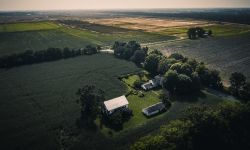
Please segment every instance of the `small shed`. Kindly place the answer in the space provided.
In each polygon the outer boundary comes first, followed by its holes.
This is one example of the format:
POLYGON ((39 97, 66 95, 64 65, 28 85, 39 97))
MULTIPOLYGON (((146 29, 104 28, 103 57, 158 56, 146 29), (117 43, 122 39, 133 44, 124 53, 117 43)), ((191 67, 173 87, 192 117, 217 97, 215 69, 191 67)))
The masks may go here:
POLYGON ((164 110, 165 110, 165 106, 162 102, 158 102, 160 103, 157 103, 146 108, 142 109, 142 113, 149 117, 158 113, 164 110))
POLYGON ((104 101, 104 112, 109 115, 113 113, 114 112, 119 109, 128 108, 128 105, 129 103, 125 96, 124 95, 110 100, 104 101))

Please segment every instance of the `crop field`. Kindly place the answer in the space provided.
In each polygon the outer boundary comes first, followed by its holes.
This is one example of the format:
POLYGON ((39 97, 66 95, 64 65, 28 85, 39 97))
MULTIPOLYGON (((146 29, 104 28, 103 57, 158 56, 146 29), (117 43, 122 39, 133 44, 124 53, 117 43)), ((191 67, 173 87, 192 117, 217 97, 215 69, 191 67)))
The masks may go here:
MULTIPOLYGON (((0 70, 0 138, 1 142, 0 149, 75 149, 92 149, 127 150, 129 145, 140 137, 150 133, 154 133, 160 126, 183 116, 183 111, 187 108, 196 105, 216 105, 225 100, 236 99, 208 89, 194 95, 174 97, 170 108, 166 112, 150 118, 145 117, 141 112, 142 109, 160 101, 158 96, 161 90, 141 91, 144 95, 143 99, 139 96, 138 91, 132 88, 133 82, 140 77, 132 73, 143 71, 134 64, 134 63, 116 58, 109 54, 98 54, 90 56, 82 56, 56 61, 18 67, 7 70, 0 70), (76 129, 76 120, 80 115, 80 108, 76 101, 76 89, 88 84, 94 85, 104 91, 106 100, 128 93, 131 89, 136 91, 127 97, 134 115, 129 121, 124 123, 123 130, 117 131, 100 125, 97 118, 97 130, 76 129), (123 78, 121 82, 117 76, 133 74, 127 78, 123 78)), ((22 23, 0 24, 0 56, 24 51, 29 49, 40 50, 50 47, 68 48, 82 48, 89 44, 105 46, 110 46, 116 41, 126 41, 135 40, 152 49, 159 49, 167 55, 174 52, 179 52, 190 58, 195 58, 199 61, 203 61, 210 67, 220 70, 226 83, 231 72, 238 71, 246 74, 250 80, 250 50, 250 26, 225 23, 220 24, 215 22, 178 19, 136 18, 127 18, 99 19, 89 19, 84 22, 65 23, 57 22, 32 22, 22 23), (213 37, 195 40, 188 40, 186 36, 187 29, 194 26, 200 26, 213 31, 213 37)), ((148 76, 144 76, 143 81, 149 80, 148 76)))
POLYGON ((119 33, 123 33, 131 31, 131 30, 123 28, 112 26, 108 26, 99 24, 91 23, 86 21, 74 20, 59 20, 58 22, 61 24, 68 26, 73 27, 84 29, 85 29, 101 33, 112 34, 119 33))
POLYGON ((76 91, 81 87, 88 84, 95 85, 99 88, 105 91, 105 98, 108 99, 116 97, 126 93, 126 86, 118 80, 118 75, 139 71, 139 70, 133 63, 117 59, 111 55, 99 54, 92 56, 84 56, 70 59, 15 68, 6 71, 4 70, 0 70, 0 95, 1 99, 0 104, 1 144, 0 149, 4 143, 10 147, 8 149, 18 148, 22 149, 32 147, 31 149, 56 149, 58 143, 55 138, 57 130, 61 128, 75 126, 75 120, 80 116, 79 106, 76 102, 76 91), (42 145, 38 144, 41 140, 44 141, 42 145))
MULTIPOLYGON (((92 84, 105 91, 105 98, 110 99, 125 94, 128 90, 127 86, 117 79, 119 75, 142 71, 131 62, 117 59, 108 54, 98 54, 91 56, 83 56, 75 58, 14 68, 7 70, 0 70, 0 95, 1 99, 0 103, 1 125, 0 134, 1 143, 0 148, 3 147, 10 149, 18 148, 23 149, 56 149, 63 148, 61 141, 61 132, 65 129, 77 128, 75 123, 80 114, 79 106, 76 102, 77 98, 75 94, 77 89, 87 84, 92 84), (36 144, 43 140, 43 145, 36 144)), ((92 149, 96 149, 102 147, 105 149, 126 149, 126 146, 118 147, 117 146, 131 143, 137 137, 153 131, 161 125, 172 119, 180 117, 184 109, 191 105, 206 104, 211 105, 216 104, 225 99, 206 92, 200 96, 190 98, 191 102, 186 98, 179 98, 173 105, 169 111, 153 118, 148 119, 141 114, 141 109, 151 105, 159 101, 157 91, 144 92, 145 96, 142 100, 137 94, 128 96, 131 108, 134 112, 134 116, 128 122, 124 124, 124 130, 115 133, 111 136, 106 134, 110 129, 104 128, 100 131, 91 131, 83 130, 75 137, 69 136, 73 149, 81 148, 92 149)))
POLYGON ((210 24, 209 22, 205 21, 197 21, 188 19, 184 20, 178 19, 162 19, 154 18, 132 17, 134 18, 126 17, 120 17, 122 18, 103 19, 88 19, 86 20, 92 23, 105 25, 110 26, 114 26, 123 28, 128 29, 138 30, 142 30, 150 32, 154 32, 163 30, 167 28, 178 27, 197 26, 206 26, 210 24))
MULTIPOLYGON (((141 42, 152 42, 169 40, 175 38, 172 36, 163 36, 159 34, 155 33, 148 33, 140 31, 129 31, 125 33, 111 34, 107 34, 101 33, 86 29, 69 28, 55 23, 49 22, 42 22, 38 23, 26 23, 8 24, 0 25, 1 30, 0 35, 0 56, 23 51, 30 49, 35 50, 40 50, 45 49, 49 47, 55 47, 62 48, 66 47, 73 48, 82 48, 89 44, 97 44, 103 46, 112 45, 116 41, 126 41, 135 40, 141 42)), ((105 26, 102 28, 98 28, 106 31, 105 26)))
POLYGON ((34 22, 30 23, 18 23, 4 24, 0 24, 0 33, 5 32, 19 32, 30 31, 43 30, 47 30, 59 28, 59 25, 55 24, 51 22, 34 22))
POLYGON ((166 43, 155 44, 148 46, 153 49, 157 48, 161 50, 167 55, 174 52, 178 52, 183 54, 186 56, 197 59, 197 60, 205 62, 210 67, 220 70, 222 73, 223 79, 225 79, 225 83, 228 83, 228 78, 232 72, 236 71, 244 73, 250 79, 250 73, 249 69, 250 61, 250 50, 249 52, 250 44, 250 35, 242 35, 240 36, 235 36, 215 37, 203 39, 195 40, 184 40, 166 43))

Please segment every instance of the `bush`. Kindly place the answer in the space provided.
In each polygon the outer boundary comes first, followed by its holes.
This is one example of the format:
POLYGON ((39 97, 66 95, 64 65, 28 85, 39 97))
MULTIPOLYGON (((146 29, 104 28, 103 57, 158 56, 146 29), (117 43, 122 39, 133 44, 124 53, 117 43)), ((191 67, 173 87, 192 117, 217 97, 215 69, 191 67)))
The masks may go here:
POLYGON ((108 126, 114 129, 118 130, 122 129, 123 125, 123 123, 129 120, 133 114, 132 110, 131 110, 128 108, 123 108, 125 109, 121 109, 114 112, 113 114, 109 115, 103 114, 102 120, 104 124, 105 123, 108 126))
POLYGON ((133 84, 133 87, 139 89, 142 87, 140 86, 144 83, 140 80, 136 80, 133 84))

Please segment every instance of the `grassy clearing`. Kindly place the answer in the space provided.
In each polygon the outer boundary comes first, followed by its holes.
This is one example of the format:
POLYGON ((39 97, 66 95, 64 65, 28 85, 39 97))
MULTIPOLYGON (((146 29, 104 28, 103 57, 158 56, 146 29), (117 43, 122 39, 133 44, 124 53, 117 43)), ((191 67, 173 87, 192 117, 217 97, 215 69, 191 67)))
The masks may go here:
POLYGON ((7 71, 3 70, 0 70, 0 95, 1 99, 0 104, 0 122, 1 126, 0 130, 2 142, 1 146, 10 146, 4 149, 16 149, 17 147, 21 149, 58 149, 57 134, 57 130, 64 128, 71 128, 71 126, 75 126, 75 120, 80 116, 79 106, 76 102, 76 94, 77 89, 87 84, 95 85, 99 88, 105 91, 107 100, 108 99, 116 97, 126 93, 127 89, 125 85, 120 82, 117 78, 119 75, 137 71, 140 71, 133 63, 117 59, 111 55, 99 54, 98 55, 77 57, 77 58, 26 66, 11 69, 7 71), (36 143, 40 143, 43 141, 42 145, 36 143))
MULTIPOLYGON (((236 36, 244 35, 249 34, 250 34, 250 26, 248 25, 230 24, 227 23, 223 24, 217 24, 205 26, 202 27, 206 30, 212 30, 213 34, 213 36, 218 37, 236 36)), ((190 26, 184 26, 182 27, 177 27, 167 28, 162 30, 156 33, 158 33, 164 35, 169 35, 176 36, 180 38, 187 38, 187 31, 190 26)))
POLYGON ((160 99, 159 99, 157 94, 153 91, 148 91, 150 92, 143 92, 144 96, 145 97, 140 97, 137 95, 132 95, 128 96, 129 104, 129 109, 130 107, 133 111, 134 116, 127 122, 124 125, 124 129, 127 130, 134 127, 139 126, 146 123, 146 121, 150 120, 142 114, 142 109, 152 105, 156 103, 160 102, 160 99))
MULTIPOLYGON (((108 137, 112 137, 116 139, 124 138, 129 137, 133 134, 136 135, 145 134, 145 132, 150 132, 155 131, 153 127, 158 128, 163 124, 171 120, 179 118, 183 116, 183 112, 186 108, 197 105, 207 105, 212 106, 217 104, 225 100, 229 99, 228 97, 221 95, 220 97, 218 93, 209 92, 205 90, 199 93, 186 96, 177 96, 172 99, 173 103, 171 108, 165 113, 149 118, 143 115, 142 109, 152 105, 161 101, 159 98, 159 95, 162 91, 159 89, 147 91, 141 91, 144 95, 144 97, 139 97, 139 91, 137 91, 133 88, 133 84, 136 80, 140 79, 138 75, 131 75, 121 80, 127 85, 130 90, 135 91, 127 97, 129 104, 129 108, 133 111, 133 115, 129 121, 124 123, 123 130, 119 131, 115 131, 104 126, 101 127, 101 132, 108 137)), ((141 80, 147 81, 148 79, 145 75, 141 80)))
MULTIPOLYGON (((156 103, 160 102, 160 100, 158 96, 160 91, 160 90, 153 91, 155 90, 149 91, 143 91, 135 90, 133 87, 134 80, 135 81, 140 79, 141 78, 137 75, 132 75, 122 79, 122 81, 128 88, 128 89, 133 91, 127 98, 129 102, 129 108, 133 111, 133 115, 129 121, 124 123, 123 128, 123 130, 117 132, 111 129, 105 128, 107 127, 102 127, 101 132, 105 134, 106 136, 110 136, 109 133, 110 131, 114 133, 112 136, 119 136, 119 134, 126 132, 127 132, 131 129, 144 124, 149 120, 154 119, 152 118, 148 118, 142 114, 142 109, 152 105, 156 103), (140 92, 144 94, 144 96, 143 97, 139 97, 139 94, 140 92)), ((147 81, 148 79, 145 74, 142 78, 143 81, 147 81)))
POLYGON ((213 31, 213 35, 216 36, 238 36, 248 34, 250 33, 250 26, 248 25, 231 24, 227 24, 227 23, 225 24, 220 24, 204 27, 204 29, 209 29, 213 31))
POLYGON ((123 82, 127 85, 131 87, 133 87, 134 82, 137 80, 148 81, 149 80, 147 76, 147 74, 144 74, 141 78, 137 75, 133 75, 123 78, 122 79, 123 82))
POLYGON ((123 146, 124 147, 120 149, 125 149, 129 147, 131 143, 140 137, 150 134, 152 134, 157 131, 160 127, 160 126, 168 123, 169 121, 180 118, 184 116, 184 110, 188 108, 188 107, 197 106, 215 106, 219 103, 223 101, 228 100, 227 97, 219 96, 216 95, 206 91, 202 91, 201 93, 196 95, 184 97, 175 97, 176 101, 173 102, 172 105, 168 111, 162 114, 150 119, 145 123, 130 129, 123 132, 119 133, 115 140, 117 143, 117 145, 122 144, 123 146))
POLYGON ((60 26, 51 22, 31 22, 33 23, 29 22, 31 23, 16 23, 4 24, 0 24, 0 33, 3 32, 20 32, 29 31, 46 30, 55 29, 60 27, 60 26))

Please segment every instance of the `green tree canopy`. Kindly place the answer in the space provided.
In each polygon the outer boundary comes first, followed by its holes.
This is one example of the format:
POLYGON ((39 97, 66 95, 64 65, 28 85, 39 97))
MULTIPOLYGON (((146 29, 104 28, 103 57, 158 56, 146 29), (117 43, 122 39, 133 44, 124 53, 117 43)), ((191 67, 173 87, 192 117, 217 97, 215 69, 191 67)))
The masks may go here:
POLYGON ((141 63, 145 61, 146 54, 145 51, 141 50, 136 50, 131 58, 132 61, 137 64, 141 63))
POLYGON ((178 83, 178 75, 176 71, 170 70, 164 75, 164 86, 163 84, 164 88, 165 88, 172 94, 173 94, 176 88, 176 84, 178 83))
POLYGON ((91 85, 87 85, 82 88, 78 89, 77 93, 76 93, 79 97, 79 99, 77 100, 80 104, 81 108, 81 120, 87 124, 87 125, 91 125, 96 118, 99 113, 100 115, 101 109, 101 102, 103 102, 105 98, 104 97, 104 92, 101 90, 94 88, 96 87, 91 85))
POLYGON ((149 72, 154 75, 157 74, 157 70, 160 59, 160 56, 156 54, 151 54, 147 56, 145 60, 144 68, 149 72))
POLYGON ((246 78, 243 74, 238 72, 235 72, 231 74, 230 79, 229 79, 231 84, 230 89, 230 90, 232 93, 233 94, 237 96, 239 96, 239 90, 244 86, 246 82, 246 78))

